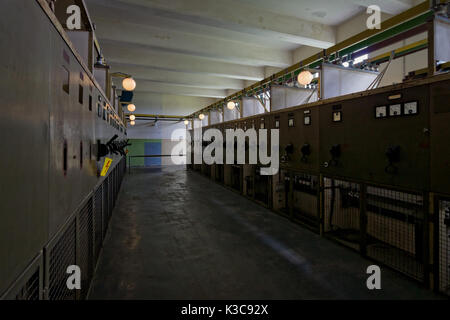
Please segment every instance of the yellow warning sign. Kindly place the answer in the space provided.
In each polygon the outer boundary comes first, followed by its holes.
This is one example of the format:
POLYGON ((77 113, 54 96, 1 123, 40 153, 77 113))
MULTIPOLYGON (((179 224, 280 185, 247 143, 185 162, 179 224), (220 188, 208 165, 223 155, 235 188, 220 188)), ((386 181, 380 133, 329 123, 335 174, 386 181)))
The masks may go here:
POLYGON ((101 176, 105 176, 108 171, 108 170, 111 165, 113 160, 109 158, 105 158, 105 160, 103 168, 101 172, 101 176))

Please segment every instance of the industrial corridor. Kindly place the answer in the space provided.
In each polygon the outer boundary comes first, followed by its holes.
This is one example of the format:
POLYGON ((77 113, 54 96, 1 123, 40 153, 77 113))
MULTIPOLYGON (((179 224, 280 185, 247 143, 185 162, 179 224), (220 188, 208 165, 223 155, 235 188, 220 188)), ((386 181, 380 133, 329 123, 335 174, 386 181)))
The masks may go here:
POLYGON ((185 166, 166 166, 164 167, 134 168, 124 179, 116 204, 110 226, 94 277, 89 299, 435 299, 441 296, 420 287, 417 283, 386 268, 382 268, 382 290, 367 290, 366 283, 367 278, 366 269, 372 262, 363 258, 357 253, 305 229, 193 171, 186 171, 185 166))
POLYGON ((129 313, 141 305, 150 319, 288 319, 308 314, 305 305, 323 318, 328 310, 335 319, 340 312, 360 317, 393 309, 415 313, 414 308, 436 313, 438 305, 448 310, 450 284, 450 0, 1 0, 0 42, 2 155, 0 162, 0 302, 16 300, 51 300, 51 314, 59 314, 55 307, 62 301, 90 301, 76 305, 104 305, 96 310, 114 312, 116 307, 129 313), (351 300, 370 304, 362 313, 349 306, 351 300), (380 301, 397 300, 395 308, 381 306, 380 301), (433 300, 427 307, 416 300, 433 300))

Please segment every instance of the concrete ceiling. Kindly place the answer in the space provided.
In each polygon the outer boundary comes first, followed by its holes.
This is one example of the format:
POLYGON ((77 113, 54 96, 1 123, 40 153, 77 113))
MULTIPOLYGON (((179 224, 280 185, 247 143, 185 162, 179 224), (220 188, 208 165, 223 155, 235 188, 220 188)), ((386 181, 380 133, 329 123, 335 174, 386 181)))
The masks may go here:
POLYGON ((139 113, 186 115, 210 104, 214 101, 242 88, 296 62, 293 58, 293 51, 303 46, 315 47, 317 51, 335 45, 336 27, 362 11, 369 5, 378 4, 385 13, 396 14, 409 8, 418 1, 412 0, 207 0, 85 0, 93 21, 96 25, 96 33, 105 57, 113 72, 119 71, 131 74, 136 80, 135 103, 139 113))

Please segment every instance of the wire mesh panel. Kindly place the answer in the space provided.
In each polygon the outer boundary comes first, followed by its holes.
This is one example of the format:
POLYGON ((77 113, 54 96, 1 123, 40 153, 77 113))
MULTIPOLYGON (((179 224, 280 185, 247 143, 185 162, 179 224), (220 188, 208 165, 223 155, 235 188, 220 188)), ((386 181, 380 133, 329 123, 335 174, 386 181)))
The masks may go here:
POLYGON ((114 206, 114 198, 113 187, 113 183, 114 183, 112 175, 111 174, 108 178, 108 197, 109 205, 108 218, 108 222, 109 222, 114 206))
POLYGON ((438 241, 439 245, 438 247, 439 267, 439 288, 440 292, 450 296, 450 200, 440 200, 439 203, 439 210, 438 241))
POLYGON ((413 278, 420 281, 424 281, 424 270, 423 266, 424 256, 424 220, 423 195, 403 192, 371 186, 367 186, 366 198, 367 234, 367 244, 366 251, 368 256, 413 278))
POLYGON ((270 202, 270 198, 272 186, 271 182, 272 178, 272 176, 266 175, 261 175, 261 167, 256 167, 255 170, 253 186, 254 198, 258 201, 262 203, 267 206, 269 206, 270 202))
POLYGON ((278 175, 273 176, 273 201, 272 205, 274 210, 286 215, 290 214, 288 204, 289 206, 290 182, 290 175, 288 171, 280 168, 278 175))
POLYGON ((88 291, 91 279, 93 274, 94 263, 93 222, 93 201, 91 197, 80 211, 78 220, 79 222, 78 232, 79 246, 77 263, 80 268, 81 272, 81 297, 84 298, 88 291))
POLYGON ((361 241, 360 222, 360 185, 356 183, 332 178, 324 178, 324 189, 323 193, 324 205, 324 232, 328 235, 338 240, 342 243, 354 249, 359 250, 361 241))
POLYGON ((31 276, 21 289, 19 291, 16 295, 15 299, 18 300, 32 300, 32 301, 41 299, 40 298, 40 271, 38 268, 31 276))
POLYGON ((112 207, 116 206, 115 205, 115 201, 117 193, 117 188, 116 183, 117 185, 117 181, 116 172, 117 174, 116 166, 111 173, 111 186, 112 204, 113 204, 112 207))
POLYGON ((97 259, 100 251, 103 239, 103 193, 102 191, 103 189, 101 184, 100 186, 96 191, 94 195, 94 232, 95 254, 95 259, 97 259))
POLYGON ((103 232, 102 238, 104 239, 106 234, 108 222, 109 212, 110 209, 108 191, 109 191, 108 186, 108 178, 106 178, 103 183, 102 187, 103 191, 103 206, 102 225, 102 234, 103 232))
POLYGON ((67 272, 67 267, 71 265, 76 265, 76 222, 74 218, 59 238, 55 239, 54 245, 47 249, 49 252, 47 263, 49 263, 48 268, 48 298, 51 300, 67 300, 76 299, 76 290, 68 290, 66 283, 68 276, 67 272))
POLYGON ((44 261, 43 256, 41 251, 31 262, 22 273, 0 297, 0 300, 39 300, 43 297, 44 266, 44 261))
POLYGON ((318 204, 318 198, 319 180, 318 176, 302 173, 294 173, 293 175, 292 208, 294 218, 319 232, 320 224, 320 218, 318 204))

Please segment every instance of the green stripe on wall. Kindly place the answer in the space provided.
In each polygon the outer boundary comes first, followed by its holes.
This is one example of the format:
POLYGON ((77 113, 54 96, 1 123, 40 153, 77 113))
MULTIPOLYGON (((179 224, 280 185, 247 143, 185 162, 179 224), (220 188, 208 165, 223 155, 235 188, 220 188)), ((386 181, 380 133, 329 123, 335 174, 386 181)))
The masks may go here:
MULTIPOLYGON (((163 141, 160 139, 130 139, 129 141, 132 145, 127 147, 128 151, 128 156, 143 155, 145 155, 145 143, 152 142, 157 142, 161 143, 163 141)), ((137 158, 133 158, 132 161, 131 165, 134 166, 144 166, 145 160, 145 158, 141 157, 137 158)))

